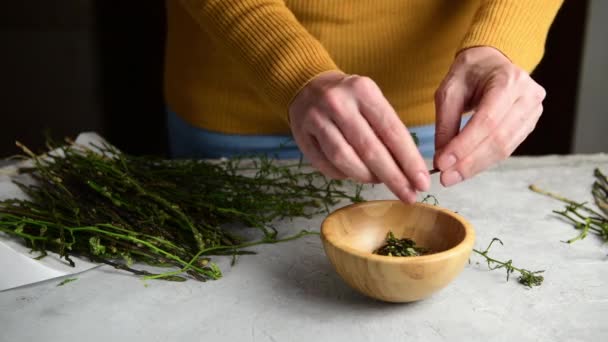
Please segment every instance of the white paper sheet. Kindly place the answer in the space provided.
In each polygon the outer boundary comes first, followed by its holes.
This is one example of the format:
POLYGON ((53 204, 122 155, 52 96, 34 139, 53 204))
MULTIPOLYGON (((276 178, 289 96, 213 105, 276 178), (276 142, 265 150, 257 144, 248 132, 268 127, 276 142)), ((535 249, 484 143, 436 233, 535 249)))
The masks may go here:
MULTIPOLYGON (((36 260, 37 253, 30 253, 30 249, 23 245, 22 240, 0 233, 0 291, 33 283, 77 273, 96 267, 98 265, 79 258, 70 257, 75 263, 75 267, 71 267, 67 262, 54 253, 50 253, 40 260, 36 260)), ((11 198, 25 198, 25 194, 13 183, 14 178, 24 183, 31 181, 27 178, 16 174, 17 168, 23 165, 24 161, 19 164, 15 164, 0 169, 0 200, 11 198)), ((88 146, 92 144, 99 145, 106 141, 96 133, 81 133, 76 140, 76 143, 88 146)))

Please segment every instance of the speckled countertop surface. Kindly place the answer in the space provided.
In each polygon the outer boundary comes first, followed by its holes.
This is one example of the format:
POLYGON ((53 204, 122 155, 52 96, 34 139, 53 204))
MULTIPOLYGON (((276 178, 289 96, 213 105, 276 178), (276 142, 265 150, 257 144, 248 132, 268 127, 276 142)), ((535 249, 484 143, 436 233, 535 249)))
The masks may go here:
MULTIPOLYGON (((205 283, 191 281, 180 283, 149 281, 147 287, 137 278, 105 266, 76 275, 77 280, 60 287, 56 279, 11 290, 0 293, 0 341, 305 341, 608 341, 608 250, 595 235, 571 245, 559 242, 575 236, 575 230, 552 214, 550 210, 563 208, 559 202, 531 192, 527 188, 530 182, 580 201, 591 199, 589 190, 594 166, 608 171, 608 154, 584 156, 525 158, 512 158, 471 180, 449 189, 440 188, 435 175, 432 192, 439 200, 441 206, 457 211, 473 224, 477 235, 476 247, 482 248, 494 237, 500 237, 506 245, 492 250, 497 258, 513 258, 514 264, 531 269, 546 269, 545 282, 540 288, 526 289, 513 279, 507 283, 503 271, 489 271, 476 255, 453 283, 427 300, 409 304, 387 304, 368 299, 348 288, 331 268, 318 237, 311 236, 283 244, 255 247, 259 255, 241 257, 235 267, 229 267, 229 259, 219 259, 225 278, 205 283)), ((312 219, 280 222, 279 228, 284 235, 304 229, 318 230, 323 216, 312 219)), ((377 186, 365 192, 366 199, 395 198, 382 186, 377 186)))

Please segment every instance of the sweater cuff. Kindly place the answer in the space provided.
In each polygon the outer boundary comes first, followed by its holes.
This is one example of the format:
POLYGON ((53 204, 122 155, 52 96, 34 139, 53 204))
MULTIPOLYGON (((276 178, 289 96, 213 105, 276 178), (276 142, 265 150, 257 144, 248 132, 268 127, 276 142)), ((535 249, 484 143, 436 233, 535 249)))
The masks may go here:
POLYGON ((544 53, 544 48, 548 31, 563 1, 559 0, 533 0, 529 1, 515 0, 484 0, 475 15, 472 24, 461 45, 459 51, 467 48, 479 46, 490 46, 499 50, 515 64, 530 72, 538 65, 544 53))

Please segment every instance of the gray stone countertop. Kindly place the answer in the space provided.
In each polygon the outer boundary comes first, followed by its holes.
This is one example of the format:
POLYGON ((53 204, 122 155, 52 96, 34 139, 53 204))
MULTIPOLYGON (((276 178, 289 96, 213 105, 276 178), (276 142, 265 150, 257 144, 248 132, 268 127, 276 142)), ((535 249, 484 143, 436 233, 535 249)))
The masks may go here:
MULTIPOLYGON (((577 231, 550 212, 564 207, 561 203, 527 190, 531 182, 579 201, 589 201, 593 168, 599 167, 608 172, 608 154, 512 158, 468 181, 448 189, 440 187, 436 175, 431 193, 438 198, 440 205, 458 212, 472 223, 477 233, 476 247, 483 249, 493 237, 501 238, 505 246, 494 246, 492 254, 498 258, 513 259, 514 265, 534 270, 545 269, 545 281, 541 287, 529 289, 517 283, 516 276, 506 283, 504 270, 490 271, 478 256, 474 255, 459 277, 447 287, 426 300, 408 304, 388 304, 368 299, 350 289, 332 269, 317 236, 309 236, 292 242, 256 247, 257 255, 240 257, 235 266, 230 267, 228 258, 218 260, 225 276, 219 281, 174 283, 162 281, 148 281, 146 287, 140 279, 110 267, 104 266, 76 275, 77 280, 58 287, 58 279, 0 292, 0 341, 336 341, 608 341, 608 248, 594 235, 570 245, 562 242, 576 235, 577 231)), ((323 216, 308 220, 300 219, 279 223, 279 231, 286 235, 303 229, 318 230, 323 216)), ((382 186, 376 186, 364 192, 367 199, 395 198, 382 186)))

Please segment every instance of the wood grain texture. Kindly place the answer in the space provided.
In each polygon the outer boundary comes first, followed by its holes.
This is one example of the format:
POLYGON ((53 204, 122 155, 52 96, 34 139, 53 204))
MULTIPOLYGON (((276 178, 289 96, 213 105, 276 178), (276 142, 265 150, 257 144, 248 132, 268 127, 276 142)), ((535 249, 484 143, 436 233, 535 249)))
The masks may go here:
POLYGON ((389 302, 409 302, 425 298, 449 284, 462 270, 469 257, 473 247, 475 236, 473 228, 463 217, 448 210, 435 206, 419 203, 407 205, 399 201, 372 201, 350 205, 330 214, 322 224, 321 235, 325 251, 338 274, 352 287, 367 296, 389 302), (395 257, 375 255, 372 252, 383 244, 389 230, 399 238, 407 237, 413 239, 417 245, 432 249, 432 254, 415 257, 395 257))

